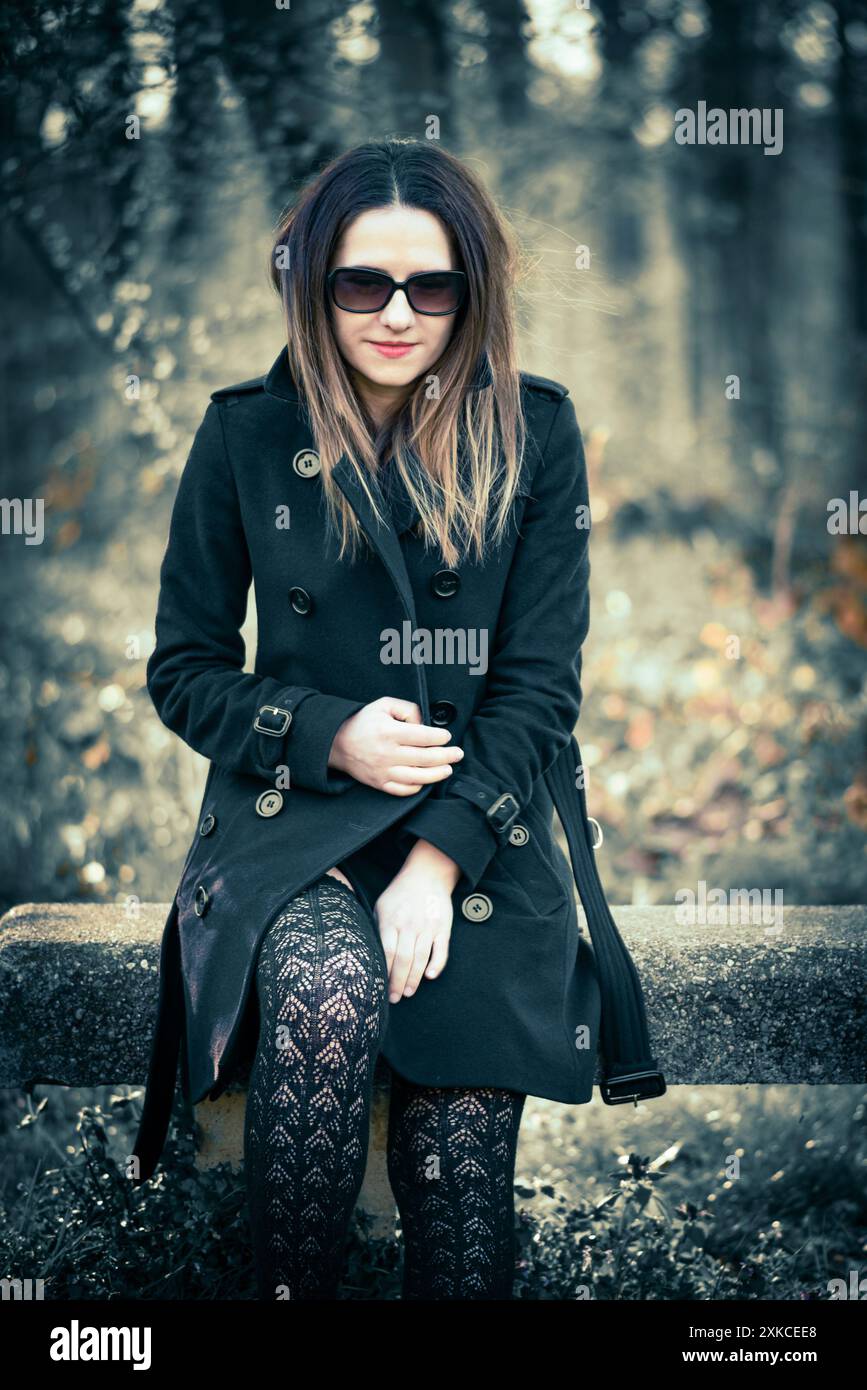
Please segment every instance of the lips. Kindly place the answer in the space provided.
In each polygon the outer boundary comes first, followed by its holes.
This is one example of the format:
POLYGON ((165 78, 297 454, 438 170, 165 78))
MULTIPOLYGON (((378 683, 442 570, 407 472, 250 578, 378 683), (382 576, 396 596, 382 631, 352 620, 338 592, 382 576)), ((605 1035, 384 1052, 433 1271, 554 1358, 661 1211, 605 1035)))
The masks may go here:
POLYGON ((382 355, 389 358, 397 358, 402 357, 409 353, 416 344, 394 343, 382 343, 369 340, 371 346, 382 355))

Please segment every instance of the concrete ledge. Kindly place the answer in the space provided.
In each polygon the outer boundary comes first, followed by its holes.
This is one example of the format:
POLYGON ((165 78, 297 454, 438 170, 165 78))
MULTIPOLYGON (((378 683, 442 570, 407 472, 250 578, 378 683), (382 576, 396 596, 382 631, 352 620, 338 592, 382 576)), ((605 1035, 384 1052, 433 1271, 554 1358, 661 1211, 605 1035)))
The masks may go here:
POLYGON ((146 1078, 151 1035, 156 1011, 160 941, 170 904, 144 904, 128 914, 121 905, 67 904, 27 904, 10 910, 0 921, 0 1087, 21 1087, 37 1081, 79 1087, 122 1083, 143 1084, 146 1078))
MULTIPOLYGON (((688 926, 678 924, 673 906, 612 908, 642 978, 654 1046, 669 1084, 862 1083, 867 1079, 867 1023, 865 1019, 865 935, 867 907, 787 907, 781 930, 763 924, 688 926)), ((21 1087, 37 1082, 87 1087, 103 1084, 144 1084, 157 994, 159 943, 169 904, 143 904, 131 915, 118 905, 64 904, 18 906, 0 919, 0 1087, 21 1087)))
MULTIPOLYGON (((863 1083, 867 1077, 864 947, 867 909, 859 907, 787 907, 781 924, 683 926, 672 906, 616 908, 612 910, 642 978, 653 1043, 668 1084, 863 1083)), ((20 1087, 43 1082, 79 1087, 144 1083, 157 994, 160 940, 169 904, 142 904, 131 914, 114 905, 72 904, 19 906, 0 919, 0 1087, 20 1087)), ((372 1236, 394 1235, 395 1206, 387 1178, 388 1074, 376 1065, 367 1168, 356 1207, 366 1213, 372 1236)), ((227 1163, 237 1170, 242 1162, 246 1089, 236 1083, 215 1102, 205 1101, 195 1107, 198 1167, 227 1163)))

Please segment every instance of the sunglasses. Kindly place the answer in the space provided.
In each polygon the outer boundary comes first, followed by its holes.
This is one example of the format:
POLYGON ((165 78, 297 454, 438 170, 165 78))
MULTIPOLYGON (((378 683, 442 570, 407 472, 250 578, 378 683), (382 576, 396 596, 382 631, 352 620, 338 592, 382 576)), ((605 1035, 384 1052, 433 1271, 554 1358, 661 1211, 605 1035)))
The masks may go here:
POLYGON ((385 272, 361 267, 338 267, 328 274, 327 281, 333 301, 338 308, 350 313, 373 313, 383 310, 397 290, 403 290, 413 311, 427 315, 451 315, 459 309, 466 295, 467 277, 462 271, 441 271, 416 273, 403 282, 398 282, 385 272))

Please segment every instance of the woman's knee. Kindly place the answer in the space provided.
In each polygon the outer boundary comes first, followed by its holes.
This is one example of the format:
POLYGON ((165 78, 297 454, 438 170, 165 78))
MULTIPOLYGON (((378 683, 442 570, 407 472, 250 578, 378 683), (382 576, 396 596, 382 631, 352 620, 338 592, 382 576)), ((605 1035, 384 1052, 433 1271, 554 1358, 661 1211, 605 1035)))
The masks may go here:
POLYGON ((342 894, 328 899, 327 874, 320 884, 319 905, 322 928, 321 940, 322 954, 318 976, 318 996, 314 1002, 317 1031, 320 1037, 333 1035, 348 1043, 355 1034, 360 1044, 371 1050, 381 1041, 388 1018, 387 975, 383 954, 376 935, 375 926, 360 900, 348 901, 342 894))
POLYGON ((265 997, 268 1030, 278 1022, 292 1033, 296 1024, 320 1049, 323 1041, 333 1037, 345 1047, 360 1046, 371 1050, 381 1041, 388 1018, 387 976, 383 954, 372 923, 361 901, 353 894, 351 901, 342 889, 330 892, 331 875, 324 875, 311 894, 300 894, 275 921, 263 940, 256 971, 257 994, 265 997))
POLYGON ((426 1188, 434 1178, 442 1180, 457 1161, 461 1166, 461 1183, 487 1182, 494 1170, 513 1170, 522 1113, 526 1098, 525 1094, 493 1087, 439 1087, 416 1084, 392 1072, 387 1159, 393 1179, 407 1188, 426 1188))

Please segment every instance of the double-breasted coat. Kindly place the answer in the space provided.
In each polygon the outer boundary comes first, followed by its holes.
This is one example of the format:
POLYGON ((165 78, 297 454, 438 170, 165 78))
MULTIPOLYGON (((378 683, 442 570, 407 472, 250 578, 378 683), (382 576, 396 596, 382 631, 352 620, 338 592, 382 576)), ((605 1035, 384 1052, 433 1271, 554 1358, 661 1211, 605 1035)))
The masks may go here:
MULTIPOLYGON (((601 1029, 609 1101, 665 1090, 649 1048, 638 976, 607 910, 596 872, 573 731, 581 704, 581 647, 588 629, 588 488, 581 436, 567 387, 526 373, 520 375, 528 441, 508 534, 483 562, 468 559, 453 570, 417 536, 405 494, 382 492, 386 521, 379 526, 345 456, 332 473, 371 545, 354 560, 337 558, 338 539, 327 525, 318 452, 284 348, 266 376, 213 392, 179 482, 160 579, 155 647, 148 664, 148 691, 163 722, 210 761, 198 822, 162 937, 158 1009, 143 1113, 135 1147, 139 1182, 151 1176, 163 1147, 180 1056, 184 1094, 192 1104, 221 1094, 249 1053, 251 989, 260 942, 285 902, 341 863, 370 906, 418 836, 437 845, 460 865, 449 957, 444 971, 390 1008, 382 1052, 396 1071, 423 1085, 498 1085, 565 1102, 586 1103, 592 1094, 601 1029), (343 720, 384 694, 415 702, 425 723, 446 726, 465 755, 450 777, 409 797, 392 797, 327 768, 332 741, 343 720), (254 671, 244 672, 243 624, 253 583, 259 634, 254 671), (552 833, 555 802, 569 842, 571 867, 552 833), (578 920, 573 883, 577 881, 593 940, 578 920)), ((481 390, 490 379, 484 354, 469 389, 481 390)))

